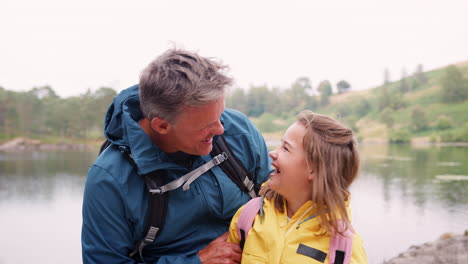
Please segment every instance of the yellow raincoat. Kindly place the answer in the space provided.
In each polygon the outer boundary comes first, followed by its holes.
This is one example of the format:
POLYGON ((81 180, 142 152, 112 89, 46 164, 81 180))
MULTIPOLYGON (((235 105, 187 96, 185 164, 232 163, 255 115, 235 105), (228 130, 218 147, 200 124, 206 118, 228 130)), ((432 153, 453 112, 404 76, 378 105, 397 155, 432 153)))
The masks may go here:
MULTIPOLYGON (((242 264, 261 263, 277 264, 300 263, 329 263, 328 256, 330 238, 329 234, 320 235, 319 222, 318 216, 307 220, 307 218, 313 216, 316 212, 312 201, 306 202, 294 215, 288 222, 286 210, 281 214, 275 207, 273 202, 265 198, 263 206, 264 215, 260 221, 260 214, 256 214, 254 223, 246 239, 242 256, 242 264), (316 249, 327 254, 325 261, 321 262, 308 256, 296 253, 301 243, 303 247, 316 249)), ((361 237, 356 232, 354 235, 352 249, 351 264, 366 264, 367 260, 361 237)), ((234 216, 230 225, 228 242, 239 244, 240 240, 236 226, 240 213, 243 208, 242 206, 234 216)))

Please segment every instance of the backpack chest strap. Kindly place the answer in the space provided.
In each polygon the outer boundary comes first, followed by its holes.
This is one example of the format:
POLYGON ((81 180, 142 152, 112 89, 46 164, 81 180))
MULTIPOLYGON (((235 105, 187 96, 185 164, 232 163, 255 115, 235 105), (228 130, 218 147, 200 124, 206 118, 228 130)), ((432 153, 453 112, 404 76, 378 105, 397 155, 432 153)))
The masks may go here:
POLYGON ((211 161, 204 164, 196 169, 173 181, 167 184, 157 188, 148 190, 150 193, 159 194, 167 192, 179 188, 181 185, 184 191, 190 189, 190 184, 203 174, 209 170, 213 167, 218 165, 224 161, 229 157, 224 152, 214 157, 211 161))

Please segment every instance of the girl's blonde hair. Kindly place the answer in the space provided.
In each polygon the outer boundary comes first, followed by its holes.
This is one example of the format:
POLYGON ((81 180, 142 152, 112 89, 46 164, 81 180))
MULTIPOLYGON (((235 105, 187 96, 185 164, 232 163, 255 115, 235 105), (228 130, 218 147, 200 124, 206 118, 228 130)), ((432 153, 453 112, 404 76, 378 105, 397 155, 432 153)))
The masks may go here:
MULTIPOLYGON (((303 141, 303 147, 306 154, 307 163, 314 174, 312 186, 312 195, 311 199, 316 205, 320 223, 323 230, 329 233, 335 231, 341 234, 345 231, 344 226, 338 224, 337 220, 343 220, 346 228, 352 229, 350 222, 350 217, 347 212, 346 205, 349 199, 349 187, 356 177, 359 169, 359 155, 356 142, 351 129, 345 127, 337 121, 329 117, 317 114, 311 111, 305 110, 300 113, 297 117, 297 121, 307 129, 303 141)), ((268 199, 274 199, 277 209, 283 212, 283 197, 272 190, 266 184, 262 187, 261 194, 268 199)))

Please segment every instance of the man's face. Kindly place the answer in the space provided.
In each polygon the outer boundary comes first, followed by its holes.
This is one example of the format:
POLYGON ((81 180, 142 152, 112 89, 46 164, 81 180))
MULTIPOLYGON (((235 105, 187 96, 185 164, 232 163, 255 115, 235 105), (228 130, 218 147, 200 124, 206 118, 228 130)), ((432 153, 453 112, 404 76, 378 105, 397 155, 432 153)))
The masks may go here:
POLYGON ((172 128, 168 135, 170 137, 176 152, 177 151, 181 151, 188 154, 204 156, 210 153, 212 149, 213 138, 214 136, 223 134, 224 128, 220 121, 220 117, 224 109, 224 97, 221 97, 220 99, 204 106, 194 107, 186 106, 178 117, 174 124, 171 124, 172 128))

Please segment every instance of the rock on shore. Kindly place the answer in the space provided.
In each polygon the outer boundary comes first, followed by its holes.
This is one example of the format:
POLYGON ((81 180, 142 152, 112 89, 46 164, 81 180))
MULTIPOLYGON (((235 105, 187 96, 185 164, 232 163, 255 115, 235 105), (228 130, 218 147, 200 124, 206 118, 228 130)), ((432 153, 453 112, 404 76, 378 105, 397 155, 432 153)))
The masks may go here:
POLYGON ((0 151, 29 151, 33 150, 38 151, 44 151, 67 150, 80 150, 78 151, 90 149, 90 147, 85 144, 72 144, 66 143, 50 144, 46 144, 39 142, 41 141, 22 137, 19 137, 12 140, 6 142, 0 145, 0 151))
POLYGON ((426 264, 464 264, 468 263, 468 229, 465 234, 459 235, 450 234, 450 233, 445 234, 439 239, 435 241, 416 246, 412 246, 406 251, 400 254, 399 256, 384 262, 384 264, 413 264, 417 263, 426 264))

